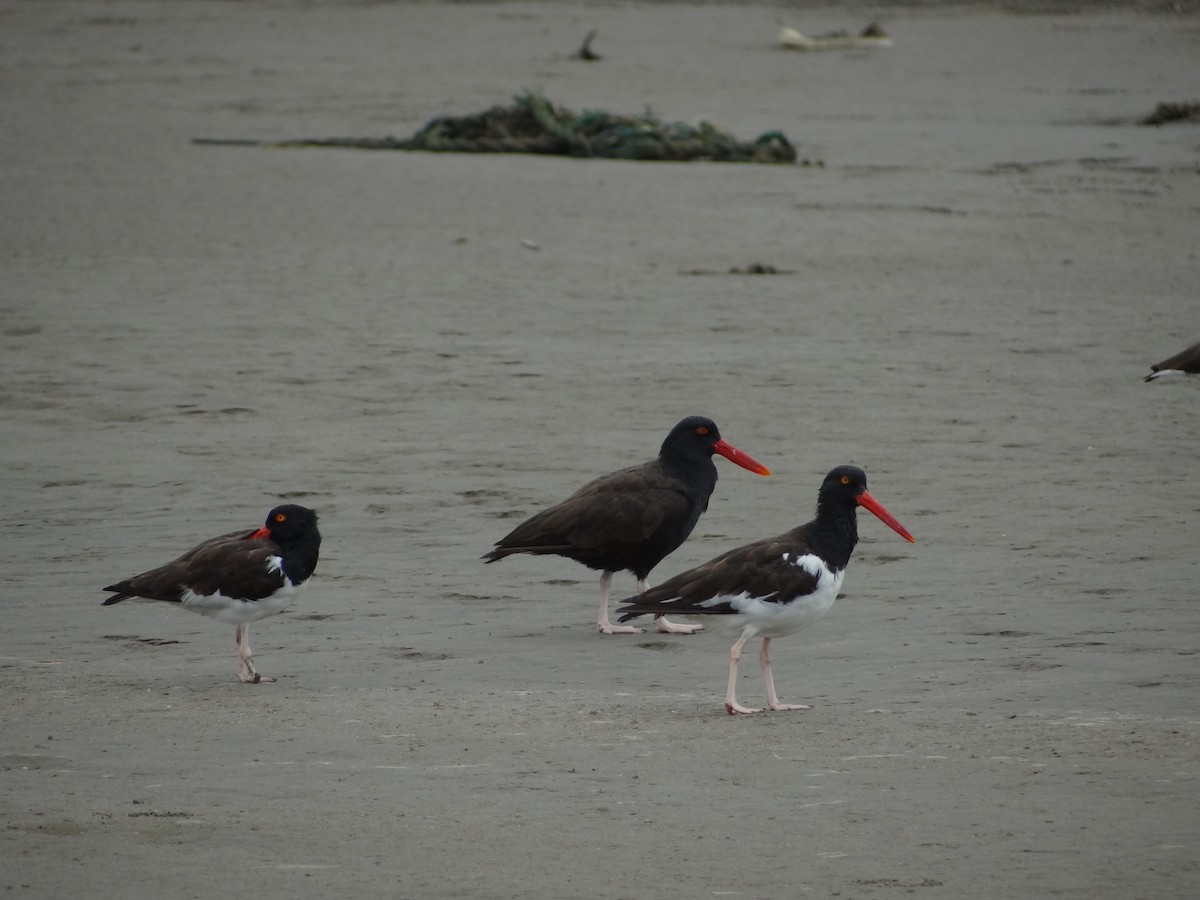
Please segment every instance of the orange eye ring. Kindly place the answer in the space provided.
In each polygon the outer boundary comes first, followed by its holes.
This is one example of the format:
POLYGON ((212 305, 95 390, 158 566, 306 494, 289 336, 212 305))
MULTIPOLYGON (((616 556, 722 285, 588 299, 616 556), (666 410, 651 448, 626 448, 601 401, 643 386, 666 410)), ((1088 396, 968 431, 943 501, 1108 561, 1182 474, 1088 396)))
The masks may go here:
POLYGON ((852 480, 850 476, 846 475, 842 475, 839 480, 842 485, 847 485, 851 484, 852 480))
POLYGON ((695 429, 695 434, 702 436, 707 436, 709 433, 709 429, 705 426, 701 426, 695 429))
POLYGON ((274 516, 275 522, 279 523, 286 522, 287 518, 286 514, 279 513, 274 516))

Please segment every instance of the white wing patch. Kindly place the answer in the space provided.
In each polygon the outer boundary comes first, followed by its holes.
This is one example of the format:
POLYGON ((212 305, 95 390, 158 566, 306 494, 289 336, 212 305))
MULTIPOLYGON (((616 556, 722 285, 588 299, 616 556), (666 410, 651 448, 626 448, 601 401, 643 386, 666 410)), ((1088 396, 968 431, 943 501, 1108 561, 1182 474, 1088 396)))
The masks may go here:
POLYGON ((792 560, 792 554, 786 552, 781 556, 785 562, 802 569, 815 578, 819 578, 831 573, 822 559, 812 554, 798 554, 792 560))

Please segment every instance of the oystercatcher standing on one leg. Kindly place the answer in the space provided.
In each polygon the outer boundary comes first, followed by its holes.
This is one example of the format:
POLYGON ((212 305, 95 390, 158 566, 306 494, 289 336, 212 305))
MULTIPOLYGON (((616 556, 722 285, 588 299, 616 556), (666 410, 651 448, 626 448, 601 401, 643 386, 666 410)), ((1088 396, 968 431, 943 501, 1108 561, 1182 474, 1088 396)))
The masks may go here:
POLYGON ((762 711, 740 705, 735 697, 739 658, 747 640, 760 635, 763 640, 759 656, 770 710, 807 710, 809 706, 780 703, 773 681, 769 651, 771 639, 795 633, 824 615, 832 607, 842 584, 849 560, 857 541, 856 507, 866 508, 910 543, 916 539, 868 492, 865 471, 853 466, 838 466, 825 477, 819 492, 816 519, 777 537, 743 546, 672 578, 657 587, 624 601, 620 623, 647 613, 737 616, 742 632, 731 648, 725 707, 729 715, 762 711))
MULTIPOLYGON (((655 565, 684 542, 705 510, 718 478, 712 459, 714 452, 752 472, 767 476, 771 471, 723 440, 713 420, 693 415, 676 424, 664 441, 657 459, 596 478, 562 502, 531 517, 498 542, 495 548, 483 557, 489 563, 517 553, 560 555, 602 571, 597 629, 603 634, 642 633, 639 627, 610 625, 608 611, 612 577, 616 571, 629 570, 635 575, 639 592, 647 589, 646 578, 655 565)), ((699 625, 674 625, 660 615, 657 622, 659 632, 688 634, 702 629, 699 625)))
POLYGON ((102 603, 106 606, 134 597, 178 603, 184 608, 236 626, 240 682, 254 683, 275 681, 259 674, 255 668, 248 639, 248 623, 280 613, 290 605, 298 588, 310 577, 317 563, 321 539, 317 526, 317 513, 304 507, 287 503, 271 510, 263 527, 256 530, 241 530, 203 542, 170 563, 102 589, 116 593, 102 603))

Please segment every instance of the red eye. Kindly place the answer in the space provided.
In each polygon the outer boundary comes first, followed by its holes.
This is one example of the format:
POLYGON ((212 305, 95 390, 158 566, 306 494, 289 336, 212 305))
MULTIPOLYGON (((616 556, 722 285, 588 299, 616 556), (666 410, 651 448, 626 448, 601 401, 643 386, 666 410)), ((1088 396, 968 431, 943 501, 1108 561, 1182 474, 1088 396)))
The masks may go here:
POLYGON ((709 430, 705 426, 701 426, 696 429, 695 433, 701 436, 705 436, 709 434, 709 430))

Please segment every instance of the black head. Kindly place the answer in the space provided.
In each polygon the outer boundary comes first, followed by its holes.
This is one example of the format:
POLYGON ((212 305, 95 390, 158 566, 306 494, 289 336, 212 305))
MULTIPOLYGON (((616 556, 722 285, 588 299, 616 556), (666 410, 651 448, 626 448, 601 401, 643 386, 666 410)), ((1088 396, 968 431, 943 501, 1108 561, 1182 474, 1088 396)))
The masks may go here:
POLYGON ((662 444, 660 456, 665 457, 682 458, 690 460, 707 460, 713 455, 715 446, 721 441, 721 436, 716 424, 711 419, 700 416, 688 416, 674 426, 662 444))
POLYGON ((819 492, 819 501, 854 506, 858 506, 858 497, 867 492, 867 482, 866 473, 860 468, 849 465, 843 465, 835 468, 826 475, 819 492))
POLYGON ((910 543, 916 540, 867 490, 866 472, 856 466, 844 465, 831 470, 825 478, 820 489, 818 503, 818 517, 825 515, 834 517, 845 516, 845 508, 864 507, 910 543))
POLYGON ((307 535, 317 533, 316 525, 318 517, 315 511, 292 503, 276 506, 268 515, 262 530, 268 532, 270 539, 279 544, 291 543, 307 535))
POLYGON ((759 475, 770 476, 771 470, 723 440, 715 423, 709 418, 698 416, 689 416, 678 423, 667 436, 658 455, 665 464, 693 469, 706 464, 712 473, 716 473, 710 459, 715 452, 742 467, 759 475))

